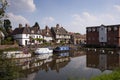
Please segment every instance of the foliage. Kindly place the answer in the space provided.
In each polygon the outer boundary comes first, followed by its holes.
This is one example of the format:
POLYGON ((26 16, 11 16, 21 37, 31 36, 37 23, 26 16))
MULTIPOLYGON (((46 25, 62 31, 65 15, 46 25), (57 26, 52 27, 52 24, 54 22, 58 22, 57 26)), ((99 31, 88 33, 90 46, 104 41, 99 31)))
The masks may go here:
MULTIPOLYGON (((3 35, 8 35, 8 34, 4 28, 5 27, 1 27, 0 25, 0 31, 1 31, 5 34, 3 35)), ((1 23, 0 22, 0 24, 1 24, 1 23)))
POLYGON ((60 44, 63 45, 65 44, 65 41, 60 41, 60 44))
POLYGON ((70 80, 84 80, 86 79, 81 79, 77 77, 71 77, 67 79, 70 80))
POLYGON ((7 33, 10 34, 12 32, 12 28, 11 23, 9 19, 5 19, 7 20, 4 20, 4 27, 7 33))
MULTIPOLYGON (((13 80, 20 77, 19 71, 20 69, 15 63, 15 61, 11 59, 12 60, 7 60, 5 57, 4 59, 2 53, 0 53, 0 80, 13 80)), ((2 18, 5 17, 5 11, 8 4, 6 0, 0 0, 0 24, 3 24, 3 22, 2 18)), ((5 44, 6 43, 11 43, 12 39, 12 37, 9 37, 4 40, 6 41, 1 41, 5 44)), ((2 26, 0 26, 0 30, 6 35, 7 35, 7 33, 4 27, 2 26)))
POLYGON ((4 17, 5 15, 5 11, 8 4, 6 0, 0 0, 0 18, 4 17))
POLYGON ((117 69, 112 72, 113 73, 107 74, 102 74, 102 75, 91 78, 91 80, 120 80, 120 68, 117 68, 117 69))
POLYGON ((7 44, 7 45, 11 44, 15 44, 14 43, 13 37, 6 37, 8 38, 4 38, 6 39, 2 41, 3 46, 4 45, 7 44))
MULTIPOLYGON (((120 68, 117 69, 111 73, 107 74, 103 74, 92 78, 89 80, 120 80, 120 68)), ((70 77, 72 78, 68 78, 68 80, 83 80, 85 79, 76 78, 70 77)))
POLYGON ((45 39, 40 38, 36 38, 33 40, 36 40, 40 42, 44 40, 45 39))

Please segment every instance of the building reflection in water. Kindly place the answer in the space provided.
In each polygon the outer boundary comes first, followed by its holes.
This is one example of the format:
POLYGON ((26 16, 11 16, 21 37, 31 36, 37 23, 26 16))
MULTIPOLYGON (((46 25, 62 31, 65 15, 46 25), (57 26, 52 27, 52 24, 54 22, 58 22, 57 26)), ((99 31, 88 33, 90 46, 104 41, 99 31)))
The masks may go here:
POLYGON ((87 67, 96 68, 100 69, 101 71, 108 70, 112 70, 118 67, 120 67, 120 55, 118 51, 114 51, 114 53, 109 51, 105 51, 104 53, 100 51, 94 51, 90 50, 92 51, 88 51, 86 55, 86 61, 87 67))
POLYGON ((34 57, 27 59, 19 59, 16 61, 18 65, 19 63, 22 68, 22 74, 26 75, 23 77, 26 77, 28 79, 31 74, 35 75, 35 73, 36 75, 38 71, 43 71, 47 72, 53 70, 51 71, 56 71, 58 74, 63 67, 64 69, 66 65, 67 66, 71 60, 71 58, 77 57, 80 56, 85 55, 85 52, 83 51, 76 51, 72 52, 68 52, 60 53, 52 55, 46 55, 48 54, 44 55, 38 55, 34 57))
POLYGON ((26 60, 24 64, 22 64, 22 70, 23 68, 22 73, 23 73, 27 76, 26 77, 30 74, 35 73, 41 70, 43 70, 47 72, 47 71, 52 70, 56 70, 54 71, 59 72, 60 69, 64 67, 69 63, 71 58, 70 59, 70 55, 69 52, 64 52, 66 53, 61 53, 54 55, 51 56, 47 55, 46 58, 42 59, 40 59, 40 57, 41 55, 36 56, 31 58, 31 60, 27 61, 26 60))

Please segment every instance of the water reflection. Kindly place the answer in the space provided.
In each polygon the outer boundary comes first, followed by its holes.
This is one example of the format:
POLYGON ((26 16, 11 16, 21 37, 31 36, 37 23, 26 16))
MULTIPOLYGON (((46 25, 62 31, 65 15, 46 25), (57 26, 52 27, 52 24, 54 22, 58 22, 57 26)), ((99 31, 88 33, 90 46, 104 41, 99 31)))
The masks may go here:
POLYGON ((112 51, 108 50, 100 51, 102 50, 96 51, 90 50, 92 51, 88 51, 86 55, 86 61, 87 67, 96 68, 100 69, 102 72, 106 70, 112 70, 118 67, 120 67, 120 58, 119 51, 112 51))
MULTIPOLYGON (((35 73, 41 70, 43 70, 47 72, 50 70, 48 69, 52 70, 56 70, 54 71, 59 72, 60 69, 64 67, 69 63, 71 58, 70 59, 70 55, 69 52, 64 52, 66 53, 61 53, 53 55, 48 54, 42 55, 36 55, 36 56, 31 58, 31 60, 23 60, 25 61, 22 63, 21 62, 22 66, 22 70, 23 68, 22 72, 25 73, 26 77, 30 74, 35 73)), ((23 61, 22 59, 18 59, 21 60, 23 61)), ((22 61, 18 61, 20 62, 22 61)))
POLYGON ((91 50, 87 51, 78 51, 68 52, 56 54, 55 54, 37 55, 33 57, 24 59, 16 59, 16 64, 21 66, 22 68, 22 73, 26 76, 23 78, 18 80, 66 80, 71 77, 74 77, 82 79, 85 78, 87 80, 89 80, 91 77, 99 75, 103 73, 108 73, 115 68, 119 66, 120 66, 119 57, 119 53, 120 52, 116 51, 111 52, 113 51, 94 50, 91 50))

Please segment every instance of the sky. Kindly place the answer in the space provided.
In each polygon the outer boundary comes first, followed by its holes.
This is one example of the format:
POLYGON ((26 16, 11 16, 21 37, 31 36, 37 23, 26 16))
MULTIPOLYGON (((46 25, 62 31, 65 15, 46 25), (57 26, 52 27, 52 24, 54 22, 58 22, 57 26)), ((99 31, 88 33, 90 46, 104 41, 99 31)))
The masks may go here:
POLYGON ((12 24, 13 29, 19 27, 17 26, 21 23, 24 27, 26 23, 27 24, 31 26, 33 26, 37 21, 39 24, 41 29, 44 29, 47 24, 50 27, 55 27, 57 23, 58 24, 62 27, 63 27, 69 32, 74 32, 84 34, 86 34, 86 27, 96 26, 100 26, 101 24, 106 25, 113 25, 120 24, 120 0, 7 0, 9 5, 6 10, 6 12, 12 24))

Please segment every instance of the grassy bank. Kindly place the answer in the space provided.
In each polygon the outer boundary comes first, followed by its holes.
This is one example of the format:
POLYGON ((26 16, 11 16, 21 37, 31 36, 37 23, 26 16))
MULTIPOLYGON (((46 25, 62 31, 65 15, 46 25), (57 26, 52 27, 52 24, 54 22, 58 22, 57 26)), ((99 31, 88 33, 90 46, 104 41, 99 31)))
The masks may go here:
MULTIPOLYGON (((113 71, 113 72, 108 74, 104 74, 94 77, 93 77, 88 80, 120 80, 120 68, 117 69, 113 71)), ((87 79, 74 78, 73 76, 72 78, 68 78, 68 80, 85 80, 87 79)))
POLYGON ((90 80, 120 80, 120 68, 118 69, 117 69, 111 73, 107 74, 102 74, 102 75, 91 78, 90 80))

